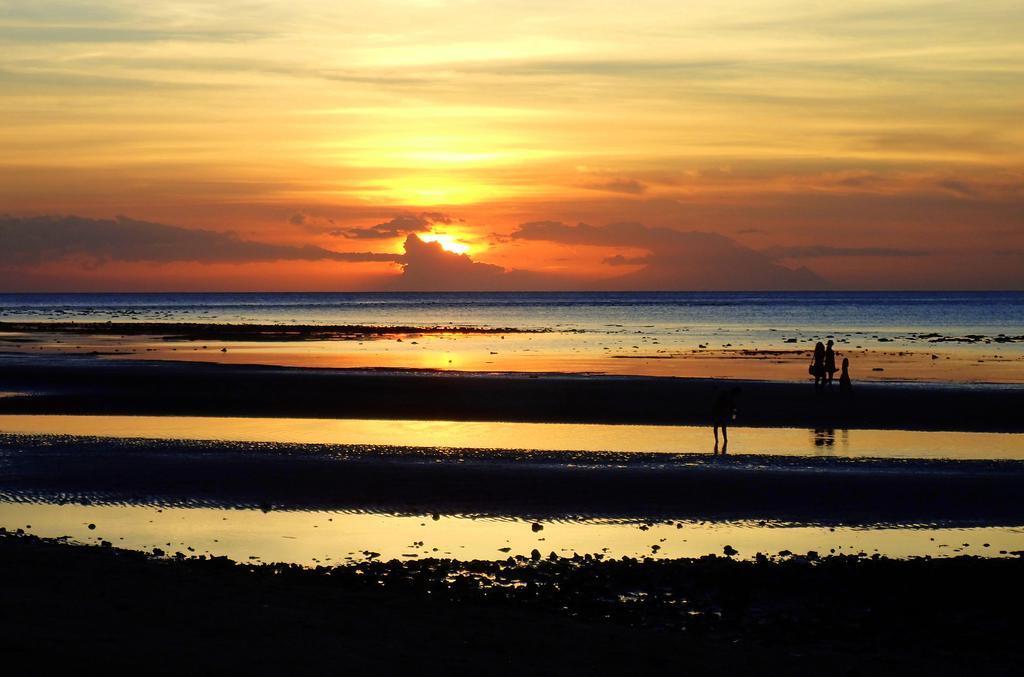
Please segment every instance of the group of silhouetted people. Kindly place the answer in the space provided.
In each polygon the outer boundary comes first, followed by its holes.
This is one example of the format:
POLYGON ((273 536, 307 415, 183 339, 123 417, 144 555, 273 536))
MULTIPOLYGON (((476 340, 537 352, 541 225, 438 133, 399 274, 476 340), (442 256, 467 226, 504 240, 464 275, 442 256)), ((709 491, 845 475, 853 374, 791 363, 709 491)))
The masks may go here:
MULTIPOLYGON (((840 369, 836 369, 836 356, 833 348, 834 342, 828 339, 827 343, 817 342, 808 372, 814 377, 815 387, 819 391, 834 384, 834 374, 839 370, 839 392, 844 393, 852 393, 852 386, 849 370, 849 358, 843 358, 840 369)), ((719 390, 712 401, 711 414, 715 442, 714 453, 726 454, 728 445, 728 427, 737 415, 737 402, 741 389, 737 387, 719 390), (722 433, 721 449, 719 443, 719 429, 722 433)))
MULTIPOLYGON (((836 358, 833 348, 833 342, 830 338, 827 343, 817 342, 809 369, 809 374, 814 377, 815 388, 820 391, 827 385, 831 387, 834 381, 834 374, 839 371, 836 367, 836 358)), ((849 359, 845 357, 842 361, 839 383, 840 392, 847 393, 852 391, 852 385, 849 373, 849 359)))

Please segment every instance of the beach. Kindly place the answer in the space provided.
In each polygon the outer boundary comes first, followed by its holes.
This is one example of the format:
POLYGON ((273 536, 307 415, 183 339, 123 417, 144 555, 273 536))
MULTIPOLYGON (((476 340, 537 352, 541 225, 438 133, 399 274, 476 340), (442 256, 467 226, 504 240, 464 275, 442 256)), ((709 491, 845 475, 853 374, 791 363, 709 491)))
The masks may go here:
MULTIPOLYGON (((724 674, 758 662, 765 673, 954 674, 971 664, 1004 673, 1016 656, 1009 646, 1019 624, 1011 589, 1024 554, 1024 419, 1024 359, 1012 296, 996 299, 1010 310, 986 320, 965 296, 949 306, 968 315, 932 325, 913 307, 933 297, 856 298, 874 323, 834 332, 836 351, 856 365, 853 391, 814 386, 806 370, 814 342, 829 335, 801 322, 779 332, 764 321, 772 310, 793 318, 803 300, 768 298, 758 325, 732 297, 456 297, 440 310, 432 298, 270 296, 267 307, 209 294, 196 299, 102 299, 104 307, 48 298, 6 310, 0 329, 0 550, 19 592, 3 624, 13 654, 48 651, 61 661, 87 646, 103 651, 130 615, 225 670, 243 640, 264 646, 242 662, 254 673, 332 664, 435 672, 470 669, 483 674, 558 670, 567 674, 686 667, 695 674, 724 674), (714 398, 738 388, 728 445, 715 446, 710 425, 714 398), (34 600, 70 625, 85 609, 103 609, 72 639, 69 625, 47 635, 34 600), (702 313, 709 302, 718 314, 699 325, 683 326, 678 312, 702 313), (418 637, 382 662, 388 634, 418 637), (57 589, 47 587, 56 570, 68 572, 57 589), (238 614, 260 621, 240 626, 238 614)), ((148 644, 141 639, 117 661, 135 661, 148 644)))

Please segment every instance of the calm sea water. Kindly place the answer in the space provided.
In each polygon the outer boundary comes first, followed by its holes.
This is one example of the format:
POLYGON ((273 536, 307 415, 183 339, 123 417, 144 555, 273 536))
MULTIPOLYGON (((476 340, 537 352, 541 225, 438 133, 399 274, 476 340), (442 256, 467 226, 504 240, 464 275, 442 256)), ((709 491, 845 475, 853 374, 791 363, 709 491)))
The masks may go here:
POLYGON ((650 293, 169 293, 141 294, 0 294, 0 320, 149 321, 291 324, 349 324, 427 326, 450 325, 554 330, 530 343, 532 349, 564 354, 642 349, 662 351, 699 348, 764 349, 806 348, 829 337, 846 348, 937 349, 952 353, 984 350, 987 357, 1024 358, 1024 340, 1008 340, 1004 337, 1024 337, 1024 292, 882 292, 650 293), (985 337, 969 342, 943 341, 971 335, 985 337))
POLYGON ((181 321, 296 323, 434 324, 453 323, 485 326, 595 329, 612 325, 687 327, 708 326, 818 330, 971 333, 1024 334, 1024 292, 811 292, 787 293, 624 293, 581 292, 575 293, 165 293, 143 294, 0 294, 0 316, 8 320, 181 321))

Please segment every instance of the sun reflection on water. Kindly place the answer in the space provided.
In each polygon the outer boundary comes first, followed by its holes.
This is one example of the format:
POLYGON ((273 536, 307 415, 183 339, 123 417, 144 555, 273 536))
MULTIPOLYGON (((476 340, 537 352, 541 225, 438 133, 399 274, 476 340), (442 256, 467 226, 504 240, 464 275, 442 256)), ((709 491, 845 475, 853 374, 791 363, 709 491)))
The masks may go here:
MULTIPOLYGON (((677 453, 710 453, 713 445, 711 430, 700 426, 619 425, 415 420, 136 416, 0 415, 0 433, 287 443, 372 445, 422 447, 677 453)), ((760 454, 774 456, 814 456, 831 455, 858 458, 903 458, 1024 460, 1024 434, 937 432, 887 430, 846 430, 787 428, 736 428, 730 429, 730 454, 760 454)))
POLYGON ((1024 528, 992 527, 960 529, 910 527, 900 528, 858 528, 790 525, 778 523, 673 521, 659 522, 596 520, 537 522, 511 518, 500 519, 445 515, 396 515, 373 513, 220 509, 119 505, 115 506, 0 502, 0 524, 10 530, 31 525, 30 533, 50 537, 68 536, 79 542, 98 543, 106 539, 119 547, 187 554, 224 555, 239 561, 290 562, 308 565, 337 564, 370 558, 399 559, 435 557, 496 560, 537 551, 570 557, 574 554, 667 558, 722 554, 727 546, 738 551, 740 558, 752 558, 756 553, 777 554, 781 551, 881 555, 896 557, 973 555, 1000 556, 1024 549, 1024 528))

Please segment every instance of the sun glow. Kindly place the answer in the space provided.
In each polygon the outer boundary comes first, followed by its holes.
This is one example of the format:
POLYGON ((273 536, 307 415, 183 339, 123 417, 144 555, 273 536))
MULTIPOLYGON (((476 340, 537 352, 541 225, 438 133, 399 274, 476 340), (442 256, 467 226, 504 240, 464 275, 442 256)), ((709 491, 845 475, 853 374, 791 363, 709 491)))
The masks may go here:
POLYGON ((443 249, 449 252, 459 254, 466 254, 471 251, 471 247, 465 243, 461 242, 452 235, 441 233, 427 233, 419 236, 422 241, 427 242, 436 242, 440 244, 443 249))

